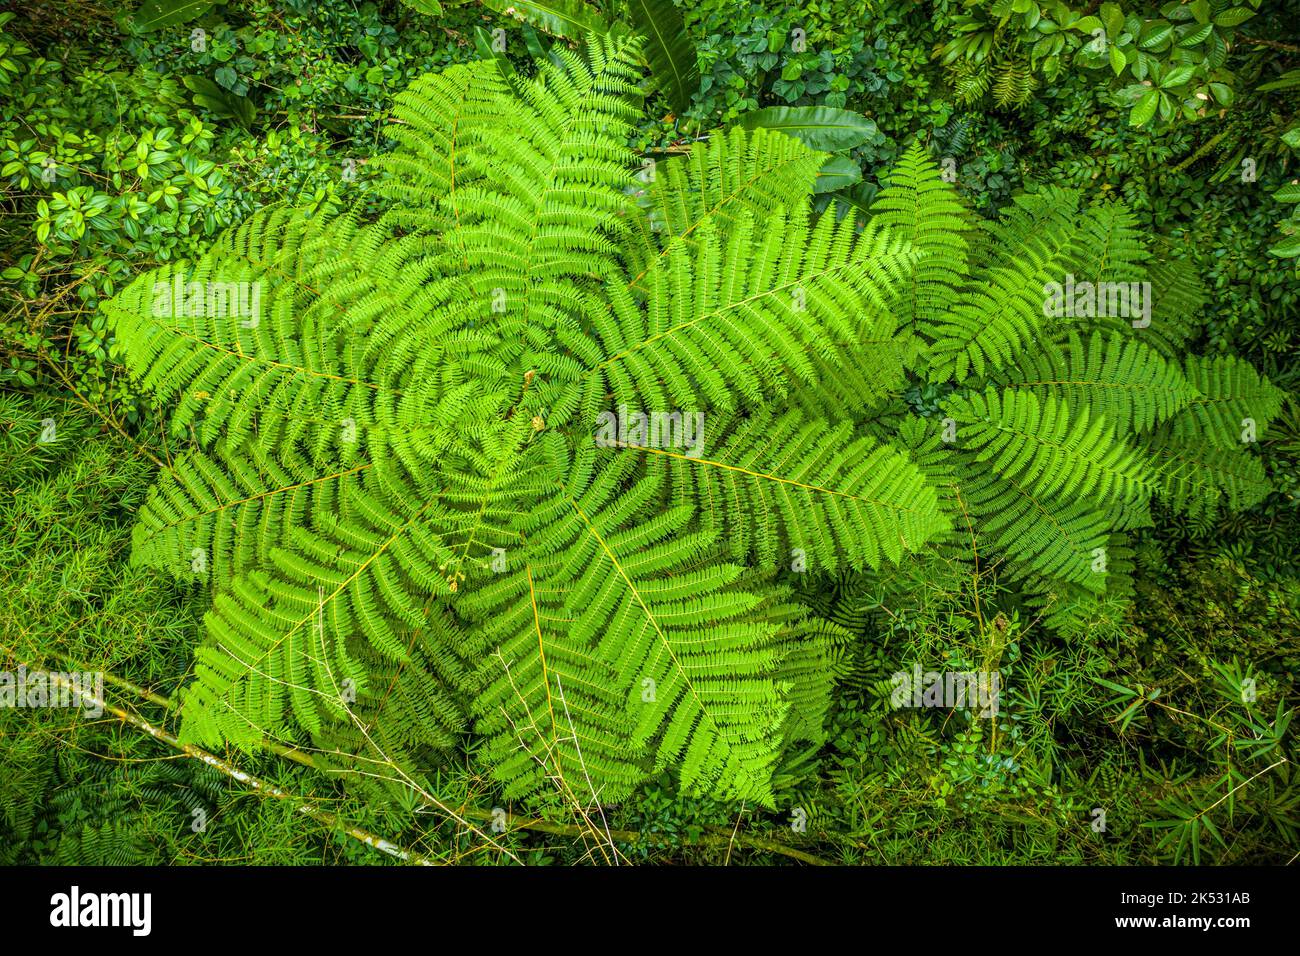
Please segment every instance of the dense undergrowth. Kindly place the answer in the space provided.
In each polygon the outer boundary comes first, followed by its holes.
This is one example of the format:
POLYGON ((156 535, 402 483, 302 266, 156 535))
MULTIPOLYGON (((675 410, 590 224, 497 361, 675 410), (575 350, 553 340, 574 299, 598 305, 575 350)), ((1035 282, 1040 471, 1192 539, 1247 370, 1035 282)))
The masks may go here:
MULTIPOLYGON (((1288 863, 1300 850, 1293 710, 1300 657, 1299 456, 1300 283, 1285 251, 1293 237, 1285 186, 1294 178, 1300 53, 1293 6, 1268 0, 1229 37, 1204 115, 1142 104, 1140 78, 1072 53, 1050 68, 1034 53, 1028 10, 1065 19, 1047 4, 821 2, 798 6, 708 2, 680 7, 700 68, 686 110, 658 91, 629 137, 633 150, 665 160, 759 107, 822 105, 853 110, 871 121, 847 150, 846 203, 869 208, 912 143, 923 146, 974 213, 989 220, 1057 187, 1080 189, 1084 202, 1121 197, 1158 256, 1185 264, 1209 292, 1188 330, 1187 352, 1242 356, 1286 396, 1254 452, 1274 490, 1244 510, 1178 510, 1159 500, 1124 545, 1133 593, 1067 628, 1042 611, 1009 565, 960 548, 922 551, 869 576, 815 571, 797 580, 798 597, 850 637, 835 658, 836 685, 816 740, 782 749, 768 803, 685 794, 671 769, 651 776, 617 804, 506 801, 478 735, 465 733, 455 755, 413 785, 382 790, 341 781, 330 761, 295 751, 206 749, 282 792, 268 798, 141 730, 140 722, 174 735, 212 597, 207 585, 130 561, 133 527, 152 483, 186 448, 123 367, 125 350, 103 305, 145 270, 198 257, 221 231, 277 200, 326 218, 345 209, 378 210, 393 97, 421 75, 492 55, 483 42, 500 28, 509 68, 527 74, 555 40, 477 4, 450 6, 432 18, 400 4, 253 2, 217 7, 195 21, 142 34, 111 7, 73 1, 20 3, 0 26, 4 393, 0 397, 0 660, 2 667, 106 672, 106 698, 138 722, 64 709, 0 709, 0 863, 386 863, 355 831, 378 834, 427 859, 462 863, 789 862, 981 864, 1288 863), (892 708, 893 675, 925 660, 927 669, 975 670, 995 659, 1005 688, 996 720, 974 720, 969 708, 892 708), (952 45, 1007 12, 985 58, 952 45)), ((928 418, 947 406, 948 388, 915 375, 893 390, 912 415, 928 418)), ((1206 14, 1230 23, 1230 4, 1214 3, 1206 14)))

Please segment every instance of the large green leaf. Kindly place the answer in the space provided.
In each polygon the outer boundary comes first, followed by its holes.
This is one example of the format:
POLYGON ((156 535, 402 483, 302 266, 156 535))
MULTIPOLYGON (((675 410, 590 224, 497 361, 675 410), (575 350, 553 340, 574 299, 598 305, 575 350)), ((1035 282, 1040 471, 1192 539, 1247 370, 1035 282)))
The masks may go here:
POLYGON ((1300 87, 1300 70, 1292 70, 1282 74, 1280 78, 1271 82, 1262 84, 1255 89, 1260 92, 1289 89, 1300 87))
POLYGON ((1273 194, 1273 198, 1278 201, 1283 202, 1295 203, 1300 202, 1300 183, 1294 182, 1282 187, 1273 194))
POLYGON ((698 85, 699 75, 695 49, 686 33, 682 15, 671 0, 630 0, 628 5, 633 25, 637 33, 647 40, 645 52, 655 79, 667 96, 678 114, 686 110, 698 85))
POLYGON ((132 19, 134 26, 144 32, 151 32, 167 27, 185 23, 207 13, 215 4, 212 0, 146 0, 136 11, 132 19))
POLYGON ((507 77, 513 73, 513 66, 505 54, 494 49, 492 43, 492 38, 484 28, 476 25, 474 29, 476 51, 482 59, 489 59, 494 60, 502 71, 502 75, 507 77))
POLYGON ((1149 122, 1154 115, 1159 104, 1159 93, 1155 90, 1149 90, 1138 99, 1130 114, 1130 126, 1141 126, 1149 122))
POLYGON ((483 5, 494 11, 504 14, 531 25, 549 34, 570 39, 582 39, 588 32, 607 36, 611 28, 598 11, 579 0, 482 0, 483 5))
POLYGON ((193 101, 196 105, 206 108, 220 118, 233 118, 246 128, 250 128, 258 110, 249 98, 231 93, 208 78, 198 75, 190 75, 182 78, 182 84, 194 94, 193 101))
POLYGON ((1219 26, 1224 27, 1234 27, 1255 16, 1255 12, 1245 7, 1237 7, 1225 11, 1214 18, 1214 23, 1219 26))
POLYGON ((876 123, 860 114, 847 110, 828 107, 770 107, 745 114, 739 118, 739 125, 750 130, 760 127, 778 130, 799 139, 811 148, 827 152, 835 152, 850 149, 868 142, 877 132, 876 123))
POLYGON ((1292 258, 1300 256, 1300 236, 1293 236, 1269 248, 1269 253, 1275 256, 1283 258, 1292 258))
POLYGON ((861 170, 857 163, 848 156, 837 155, 829 157, 819 171, 815 183, 814 192, 820 194, 846 188, 862 180, 861 170))

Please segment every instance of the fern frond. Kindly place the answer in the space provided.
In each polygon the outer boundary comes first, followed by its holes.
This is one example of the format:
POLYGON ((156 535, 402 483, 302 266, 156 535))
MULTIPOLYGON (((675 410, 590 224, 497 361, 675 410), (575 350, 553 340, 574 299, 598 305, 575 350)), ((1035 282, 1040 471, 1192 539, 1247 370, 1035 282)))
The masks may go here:
POLYGON ((915 267, 898 300, 897 313, 900 325, 916 323, 928 330, 951 305, 956 291, 963 287, 968 275, 966 234, 970 229, 966 212, 952 184, 944 182, 938 168, 926 155, 920 144, 913 144, 900 158, 871 209, 872 217, 910 242, 918 257, 915 267))
POLYGON ((1108 420, 1083 408, 1073 411, 1049 394, 1041 400, 1030 391, 988 389, 949 402, 949 411, 958 424, 958 446, 969 459, 991 469, 1010 481, 1018 481, 1041 496, 1084 497, 1103 502, 1139 499, 1151 489, 1152 477, 1147 474, 1138 455, 1116 436, 1108 420))
POLYGON ((1074 211, 1078 195, 1057 189, 1039 197, 1026 198, 1001 222, 987 226, 977 249, 990 255, 985 267, 972 275, 966 294, 958 298, 932 333, 931 380, 964 380, 973 374, 979 376, 1010 364, 1013 357, 1051 325, 1045 314, 1045 286, 1064 277, 1071 259, 1076 227, 1074 211))
POLYGON ((1089 206, 1081 216, 1074 238, 1069 269, 1079 281, 1104 282, 1130 282, 1146 279, 1146 265, 1150 257, 1136 216, 1120 201, 1103 201, 1089 206))
POLYGON ((694 243, 707 222, 724 233, 740 214, 749 213, 761 221, 776 212, 788 214, 800 208, 825 158, 793 136, 762 128, 749 131, 735 127, 694 145, 688 155, 644 166, 640 178, 652 177, 644 186, 646 215, 633 220, 634 230, 627 247, 628 270, 633 288, 646 288, 645 275, 663 267, 677 247, 694 243))
POLYGON ((996 74, 992 86, 994 101, 999 108, 1007 109, 1011 108, 1020 109, 1028 103, 1037 87, 1037 82, 1030 64, 1013 60, 1005 60, 995 66, 996 74))
POLYGON ((1148 270, 1152 291, 1152 325, 1143 331, 1144 340, 1162 352, 1166 359, 1179 362, 1185 353, 1185 345, 1199 328, 1201 310, 1208 300, 1208 293, 1195 269, 1186 260, 1170 260, 1149 263, 1148 270))
POLYGON ((602 409, 605 393, 612 393, 616 404, 655 408, 710 407, 730 412, 740 398, 755 406, 799 381, 812 382, 818 378, 817 358, 871 338, 881 326, 888 329, 887 301, 901 281, 911 254, 899 239, 875 226, 856 234, 852 220, 827 215, 812 224, 807 207, 787 217, 775 215, 759 227, 751 212, 739 212, 725 240, 709 220, 698 229, 693 247, 678 243, 668 255, 668 268, 651 271, 639 281, 647 283, 643 308, 627 284, 610 274, 603 294, 585 297, 583 322, 557 331, 557 340, 577 361, 562 361, 539 353, 527 359, 550 373, 555 384, 542 394, 556 421, 567 421, 580 407, 591 422, 602 409))
POLYGON ((1198 394, 1169 424, 1174 437, 1186 444, 1206 443, 1223 448, 1239 448, 1243 442, 1253 442, 1262 437, 1267 425, 1280 411, 1284 394, 1247 363, 1232 356, 1203 357, 1188 356, 1184 364, 1186 378, 1197 390, 1198 394))
POLYGON ((1113 510, 1068 497, 1042 495, 1022 478, 1008 478, 966 468, 960 488, 960 506, 967 510, 974 527, 994 552, 1012 559, 1012 570, 1020 577, 1032 571, 1051 579, 1072 582, 1093 591, 1105 590, 1105 578, 1097 570, 1115 520, 1113 510))
POLYGON ((978 103, 989 90, 992 83, 988 61, 974 61, 963 58, 955 61, 946 67, 947 78, 953 86, 959 101, 968 106, 978 103))
POLYGON ((1047 342, 1038 353, 1029 352, 1004 377, 1008 387, 1033 391, 1036 395, 1054 395, 1071 408, 1087 408, 1106 417, 1121 433, 1148 431, 1184 408, 1200 395, 1175 364, 1166 361, 1140 340, 1117 333, 1094 332, 1086 341, 1072 329, 1063 342, 1047 342))
MULTIPOLYGON (((690 531, 691 508, 678 506, 639 523, 632 508, 611 507, 613 494, 647 501, 655 496, 662 479, 648 476, 628 491, 619 486, 631 460, 600 466, 581 489, 573 483, 559 490, 528 524, 545 527, 551 553, 543 557, 523 556, 524 567, 467 595, 459 607, 491 632, 500 650, 483 664, 478 730, 487 735, 491 763, 511 794, 529 793, 552 782, 591 802, 616 802, 651 771, 675 765, 688 791, 722 793, 770 804, 769 777, 780 748, 780 730, 790 705, 774 676, 784 653, 779 628, 755 616, 762 599, 742 587, 742 568, 726 564, 693 565, 713 535, 690 531)), ((571 476, 581 482, 581 464, 571 476)))
POLYGON ((765 566, 787 566, 801 551, 810 570, 879 568, 885 559, 895 562, 948 530, 949 524, 940 509, 937 494, 915 467, 900 454, 864 436, 855 437, 848 422, 832 427, 793 410, 782 415, 766 409, 723 429, 722 447, 697 459, 648 448, 637 449, 650 470, 667 469, 673 476, 675 499, 697 500, 725 537, 733 561, 753 558, 765 566))
POLYGON ((380 174, 376 187, 377 193, 397 203, 395 212, 411 206, 423 210, 423 214, 402 216, 402 224, 435 231, 454 227, 460 215, 461 190, 483 178, 485 162, 475 157, 475 136, 485 125, 500 120, 507 88, 504 76, 493 61, 477 61, 418 78, 394 99, 392 114, 400 122, 387 132, 396 147, 373 163, 380 174), (446 216, 430 224, 429 213, 437 209, 446 216))
POLYGON ((1259 502, 1273 490, 1258 457, 1242 444, 1234 448, 1203 441, 1186 441, 1171 433, 1169 426, 1165 426, 1141 442, 1139 447, 1159 465, 1158 476, 1160 493, 1175 508, 1194 518, 1217 515, 1222 505, 1233 511, 1242 510, 1259 502))

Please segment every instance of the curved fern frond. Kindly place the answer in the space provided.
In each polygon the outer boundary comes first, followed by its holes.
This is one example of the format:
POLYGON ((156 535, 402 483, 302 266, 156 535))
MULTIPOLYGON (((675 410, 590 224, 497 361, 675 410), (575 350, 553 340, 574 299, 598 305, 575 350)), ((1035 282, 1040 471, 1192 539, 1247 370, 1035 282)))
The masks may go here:
POLYGON ((631 287, 646 288, 645 275, 663 267, 668 256, 681 245, 693 243, 707 223, 724 233, 739 215, 749 213, 761 221, 776 212, 790 213, 804 206, 801 198, 806 196, 826 156, 809 148, 795 137, 763 128, 750 131, 735 126, 704 142, 694 144, 687 156, 644 164, 639 175, 645 195, 646 215, 634 221, 637 226, 626 249, 631 287))
POLYGON ((620 404, 658 408, 706 407, 731 411, 740 397, 755 406, 799 381, 814 382, 830 357, 870 337, 911 255, 901 241, 876 227, 855 234, 852 220, 827 215, 812 224, 806 207, 787 218, 776 214, 760 227, 751 212, 738 213, 725 240, 709 220, 697 231, 694 246, 680 244, 668 255, 669 269, 648 272, 644 307, 610 275, 603 294, 585 297, 583 322, 557 331, 557 341, 576 361, 543 354, 529 355, 529 360, 552 375, 555 385, 543 397, 554 418, 564 422, 580 407, 592 422, 607 392, 620 404))
POLYGON ((478 729, 487 736, 492 765, 511 794, 529 793, 554 782, 586 799, 606 803, 620 798, 649 773, 674 765, 688 791, 721 793, 771 804, 768 780, 781 746, 781 730, 790 706, 777 672, 792 642, 779 625, 764 620, 762 597, 744 588, 742 567, 699 560, 714 534, 691 530, 692 508, 680 505, 638 521, 636 503, 657 499, 663 479, 651 474, 628 489, 623 483, 635 463, 630 457, 597 463, 587 449, 578 453, 569 478, 525 523, 525 537, 543 536, 551 545, 545 557, 524 553, 521 567, 465 596, 458 609, 488 629, 500 649, 482 665, 478 729))
POLYGON ((1086 341, 1072 329, 1063 343, 1047 342, 1039 353, 1027 353, 1004 378, 1009 387, 1033 391, 1036 395, 1053 395, 1072 408, 1087 408, 1105 416, 1121 433, 1148 431, 1184 408, 1200 395, 1174 364, 1168 362, 1138 339, 1095 331, 1086 341))
POLYGON ((387 135, 396 142, 394 150, 374 160, 381 175, 376 189, 379 194, 398 203, 397 213, 405 207, 417 207, 422 212, 401 217, 402 224, 429 231, 454 230, 461 214, 461 190, 484 177, 483 162, 474 156, 476 133, 490 123, 501 121, 503 97, 507 91, 505 79, 493 61, 477 61, 418 78, 394 99, 392 113, 397 122, 387 135), (430 213, 444 213, 431 222, 430 213))
POLYGON ((1113 625, 1124 620, 1129 611, 1134 591, 1132 580, 1134 566, 1133 555, 1126 534, 1112 534, 1104 546, 1103 560, 1093 562, 1099 570, 1093 574, 1094 582, 1104 582, 1104 589, 1050 577, 1031 575, 1023 584, 1026 603, 1036 610, 1036 617, 1047 627, 1067 637, 1087 633, 1089 628, 1108 621, 1113 625))
POLYGON ((1025 481, 967 469, 959 493, 961 506, 967 509, 974 528, 996 553, 1014 558, 1013 570, 1021 576, 1031 571, 1052 579, 1072 582, 1093 591, 1105 590, 1105 577, 1097 570, 1115 520, 1114 510, 1066 497, 1041 495, 1025 481))
POLYGON ((1149 263, 1148 273, 1152 286, 1152 324, 1143 333, 1144 339, 1171 361, 1179 361, 1185 353, 1185 344, 1198 330, 1201 310, 1208 299, 1208 293, 1194 267, 1186 260, 1170 260, 1149 263))
POLYGON ((1166 426, 1142 442, 1140 447, 1159 464, 1158 478, 1161 493, 1173 507, 1194 517, 1214 516, 1224 504, 1232 511, 1242 510, 1259 502, 1273 490, 1259 459, 1243 445, 1232 448, 1199 440, 1189 442, 1181 439, 1166 426))
POLYGON ((948 530, 949 523, 940 510, 937 493, 905 457, 867 437, 854 435, 850 423, 830 427, 795 410, 780 414, 766 410, 722 429, 722 447, 696 458, 660 449, 623 446, 644 456, 647 470, 667 469, 673 476, 675 499, 697 500, 725 539, 732 560, 742 561, 752 557, 766 567, 786 567, 802 556, 807 568, 818 571, 879 568, 886 559, 895 562, 948 530))
POLYGON ((922 146, 918 143, 908 148, 890 173, 887 185, 878 196, 871 209, 873 219, 890 228, 911 243, 918 256, 915 268, 899 299, 897 313, 900 325, 919 324, 929 329, 951 305, 957 291, 963 287, 968 275, 966 234, 970 228, 966 212, 953 185, 944 181, 938 168, 927 156, 922 146))
POLYGON ((255 446, 240 453, 219 443, 213 456, 195 448, 177 458, 172 468, 159 476, 139 516, 133 535, 133 559, 140 563, 211 581, 221 587, 237 574, 259 565, 274 547, 285 547, 289 531, 319 498, 338 495, 343 484, 373 466, 368 462, 341 461, 336 468, 319 470, 302 460, 297 468, 285 466, 255 446))
POLYGON ((303 279, 311 267, 299 257, 323 235, 346 246, 347 221, 320 224, 277 208, 259 214, 232 232, 194 264, 170 264, 134 281, 104 307, 118 328, 126 367, 160 403, 174 403, 170 430, 180 436, 193 429, 201 444, 210 445, 223 435, 247 435, 252 428, 252 409, 289 419, 317 420, 321 409, 336 409, 360 422, 374 423, 400 396, 359 353, 340 342, 338 313, 308 307, 319 300, 317 291, 303 279))
POLYGON ((991 87, 995 103, 1000 108, 1006 109, 1011 108, 1020 109, 1029 102, 1038 84, 1031 67, 1028 63, 1011 60, 1006 60, 996 65, 996 76, 991 87))
POLYGON ((1015 356, 1052 324, 1046 316, 1045 287, 1063 278, 1072 259, 1075 233, 1074 209, 1078 196, 1062 190, 1052 190, 1045 196, 1026 198, 1003 221, 986 227, 986 234, 977 248, 992 252, 986 266, 972 274, 970 285, 932 332, 931 379, 964 381, 972 375, 981 376, 1008 365, 1015 356))
POLYGON ((1100 502, 1137 499, 1151 490, 1152 482, 1136 453, 1115 435, 1109 421, 1082 408, 1072 414, 1065 404, 1048 395, 1040 401, 1032 392, 990 389, 950 401, 948 410, 957 423, 957 444, 962 452, 1010 481, 1019 481, 1042 496, 1087 497, 1100 502))
POLYGON ((1137 217, 1122 203, 1115 201, 1103 201, 1091 205, 1081 217, 1074 239, 1069 268, 1079 281, 1102 282, 1130 282, 1146 279, 1146 267, 1149 257, 1143 234, 1137 227, 1137 217))
POLYGON ((1272 385, 1249 364, 1232 356, 1202 357, 1189 355, 1184 364, 1186 378, 1200 393, 1170 422, 1171 432, 1178 440, 1188 444, 1203 443, 1225 448, 1239 448, 1242 444, 1256 441, 1262 436, 1267 425, 1280 411, 1284 393, 1272 385))

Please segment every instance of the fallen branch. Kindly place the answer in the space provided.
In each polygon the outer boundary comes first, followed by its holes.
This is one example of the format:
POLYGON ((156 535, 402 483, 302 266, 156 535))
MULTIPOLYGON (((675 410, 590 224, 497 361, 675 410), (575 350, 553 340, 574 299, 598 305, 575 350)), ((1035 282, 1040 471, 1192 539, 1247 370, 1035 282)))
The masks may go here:
MULTIPOLYGON (((832 866, 832 862, 809 852, 772 840, 746 834, 719 833, 702 834, 682 841, 683 845, 704 846, 730 846, 733 842, 785 856, 811 865, 832 866)), ((551 822, 538 818, 506 814, 507 828, 521 829, 569 837, 580 837, 590 832, 582 826, 551 822)), ((178 706, 170 699, 157 694, 116 675, 105 673, 104 677, 107 682, 137 695, 173 713, 178 706)), ((314 769, 320 769, 306 752, 264 738, 262 746, 278 755, 314 769)), ((612 840, 636 845, 655 844, 662 842, 654 835, 632 830, 608 830, 604 832, 612 840)), ((488 823, 498 823, 501 817, 492 810, 464 806, 458 812, 466 817, 488 823)), ((425 795, 417 794, 426 803, 425 795)))
MULTIPOLYGON (((338 830, 359 841, 405 862, 425 866, 436 865, 433 861, 384 838, 342 821, 335 814, 314 806, 306 800, 240 769, 227 761, 191 744, 182 743, 178 738, 135 714, 111 704, 89 691, 83 689, 61 674, 51 672, 47 675, 55 685, 65 688, 87 704, 112 714, 122 721, 129 724, 189 756, 202 762, 246 786, 259 795, 284 800, 294 805, 297 811, 331 829, 338 830)), ((114 677, 113 683, 121 686, 128 683, 114 677)), ((157 697, 145 691, 151 699, 157 697)))
POLYGON ((1243 35, 1238 35, 1238 39, 1250 44, 1277 49, 1292 53, 1300 53, 1300 46, 1298 46, 1277 41, 1259 38, 1243 35))

